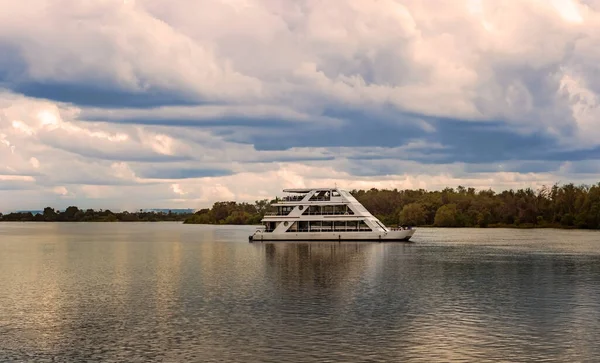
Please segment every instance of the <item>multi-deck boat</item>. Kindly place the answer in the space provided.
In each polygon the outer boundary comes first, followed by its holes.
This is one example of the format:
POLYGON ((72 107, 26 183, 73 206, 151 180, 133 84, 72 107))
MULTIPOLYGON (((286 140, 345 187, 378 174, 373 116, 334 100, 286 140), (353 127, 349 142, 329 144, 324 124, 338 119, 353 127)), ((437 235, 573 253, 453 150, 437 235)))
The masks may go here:
POLYGON ((311 188, 309 189, 284 189, 283 192, 292 194, 275 201, 272 206, 276 208, 276 212, 266 214, 262 220, 264 229, 260 229, 248 238, 252 241, 373 241, 377 242, 390 241, 408 241, 416 231, 412 227, 389 228, 385 226, 375 217, 347 191, 336 188, 311 188))

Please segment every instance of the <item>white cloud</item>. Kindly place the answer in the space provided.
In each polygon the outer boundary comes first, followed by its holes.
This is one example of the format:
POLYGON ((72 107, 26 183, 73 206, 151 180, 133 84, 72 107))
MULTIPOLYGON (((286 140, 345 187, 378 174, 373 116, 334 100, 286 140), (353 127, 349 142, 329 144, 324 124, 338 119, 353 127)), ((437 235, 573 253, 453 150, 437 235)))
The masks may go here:
POLYGON ((25 190, 0 194, 7 208, 20 208, 19 203, 60 203, 62 198, 107 203, 103 208, 141 203, 154 207, 170 203, 204 206, 217 200, 267 198, 286 187, 312 186, 335 183, 348 188, 392 187, 436 188, 461 184, 479 187, 520 187, 571 179, 584 182, 593 181, 594 160, 595 156, 584 152, 600 147, 599 114, 600 8, 597 3, 571 0, 364 1, 206 0, 170 2, 162 0, 41 1, 3 2, 0 22, 0 84, 11 91, 0 92, 0 179, 11 192, 21 184, 25 190), (477 159, 478 155, 459 155, 461 144, 472 142, 470 153, 485 154, 490 143, 463 135, 471 130, 446 127, 459 120, 477 125, 493 125, 507 142, 506 150, 516 148, 503 133, 512 133, 527 142, 556 139, 531 145, 530 155, 516 155, 517 161, 492 160, 506 168, 473 173, 463 161, 477 159), (543 162, 545 153, 549 162, 562 165, 550 171, 529 173, 513 163, 543 162), (73 102, 64 103, 24 96, 20 92, 73 102), (579 153, 570 161, 552 154, 565 151, 579 153))
POLYGON ((188 194, 182 190, 179 184, 176 183, 171 185, 172 192, 180 196, 185 196, 183 195, 188 194))
POLYGON ((29 182, 34 181, 34 178, 30 177, 32 176, 22 175, 4 175, 0 174, 0 180, 7 181, 20 181, 29 182))
POLYGON ((69 193, 69 191, 65 188, 67 187, 62 186, 58 186, 53 188, 53 192, 59 195, 64 196, 68 195, 69 193))
POLYGON ((133 3, 125 3, 120 0, 108 0, 92 2, 62 1, 47 2, 39 0, 21 4, 4 4, 4 8, 11 8, 0 15, 0 30, 4 41, 19 49, 28 64, 28 76, 35 81, 79 82, 83 80, 132 92, 142 92, 152 89, 160 89, 183 93, 193 99, 205 97, 237 97, 255 93, 260 90, 260 83, 256 80, 238 73, 225 63, 217 59, 209 44, 201 44, 178 32, 170 26, 146 13, 142 8, 133 3))
POLYGON ((576 2, 572 0, 552 0, 551 3, 559 14, 566 22, 573 23, 582 23, 584 20, 581 14, 580 5, 576 2))
MULTIPOLYGON (((576 56, 569 53, 570 46, 588 38, 598 39, 597 12, 570 0, 492 1, 425 2, 413 0, 400 3, 391 0, 368 2, 358 0, 332 3, 312 0, 291 3, 280 0, 234 2, 221 0, 183 1, 174 6, 167 1, 145 0, 127 4, 117 0, 85 3, 62 0, 51 4, 41 11, 42 1, 14 4, 1 20, 4 39, 20 50, 28 65, 28 74, 33 80, 46 81, 100 83, 134 92, 159 91, 174 92, 199 101, 205 99, 226 99, 234 103, 261 100, 268 103, 293 102, 300 107, 314 107, 328 100, 375 106, 390 103, 401 109, 428 114, 467 118, 518 117, 533 112, 532 85, 509 79, 502 68, 515 66, 536 71, 560 63, 571 63, 576 56)), ((549 81, 554 90, 559 86, 549 81)))
POLYGON ((29 160, 30 164, 36 169, 40 167, 40 163, 38 159, 34 157, 31 157, 29 160))
POLYGON ((565 72, 561 80, 561 90, 569 101, 571 114, 577 125, 577 131, 576 138, 571 142, 581 146, 582 141, 585 145, 594 146, 599 144, 600 136, 600 97, 587 86, 585 80, 565 72))

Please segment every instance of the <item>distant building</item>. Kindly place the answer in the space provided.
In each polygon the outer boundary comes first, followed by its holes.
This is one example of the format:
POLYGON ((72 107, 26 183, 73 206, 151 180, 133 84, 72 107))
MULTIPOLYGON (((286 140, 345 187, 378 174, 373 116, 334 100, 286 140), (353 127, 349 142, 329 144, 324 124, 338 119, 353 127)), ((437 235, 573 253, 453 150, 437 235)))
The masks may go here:
POLYGON ((33 215, 42 214, 43 214, 43 211, 41 210, 17 210, 19 211, 15 211, 15 213, 32 213, 33 215))

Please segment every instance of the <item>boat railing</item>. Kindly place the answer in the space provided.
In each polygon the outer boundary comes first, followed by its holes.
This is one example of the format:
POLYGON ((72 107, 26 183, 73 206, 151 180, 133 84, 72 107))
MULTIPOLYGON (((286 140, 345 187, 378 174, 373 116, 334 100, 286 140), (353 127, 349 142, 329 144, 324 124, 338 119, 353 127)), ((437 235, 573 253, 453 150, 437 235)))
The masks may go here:
POLYGON ((305 198, 303 197, 305 196, 286 196, 280 199, 283 202, 293 202, 300 201, 305 198))
POLYGON ((351 216, 355 214, 351 213, 345 212, 310 212, 310 211, 303 214, 304 215, 347 215, 351 216))
POLYGON ((309 201, 330 201, 330 197, 314 197, 314 196, 310 198, 309 201))
POLYGON ((412 230, 412 227, 410 226, 402 226, 398 227, 386 227, 391 231, 395 231, 408 230, 412 230))
MULTIPOLYGON (((343 215, 354 216, 354 214, 346 212, 307 212, 302 214, 305 215, 343 215)), ((286 216, 290 214, 290 212, 268 212, 263 215, 267 216, 286 216)))
POLYGON ((299 229, 297 229, 286 231, 287 232, 368 232, 372 231, 370 228, 366 227, 358 229, 356 228, 337 228, 317 227, 313 227, 309 229, 305 228, 299 229))

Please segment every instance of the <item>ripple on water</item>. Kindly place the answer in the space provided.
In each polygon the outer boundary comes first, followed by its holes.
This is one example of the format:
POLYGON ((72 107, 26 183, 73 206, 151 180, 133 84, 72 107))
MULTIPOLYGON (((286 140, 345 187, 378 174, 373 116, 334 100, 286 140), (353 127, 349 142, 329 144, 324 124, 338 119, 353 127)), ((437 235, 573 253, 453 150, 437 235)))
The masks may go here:
POLYGON ((447 230, 441 229, 420 229, 413 244, 322 243, 247 244, 250 227, 196 226, 162 223, 150 224, 0 224, 0 361, 68 361, 147 362, 151 361, 246 362, 308 362, 371 361, 392 362, 475 361, 593 361, 600 353, 596 340, 600 332, 600 251, 595 234, 578 231, 447 230))

